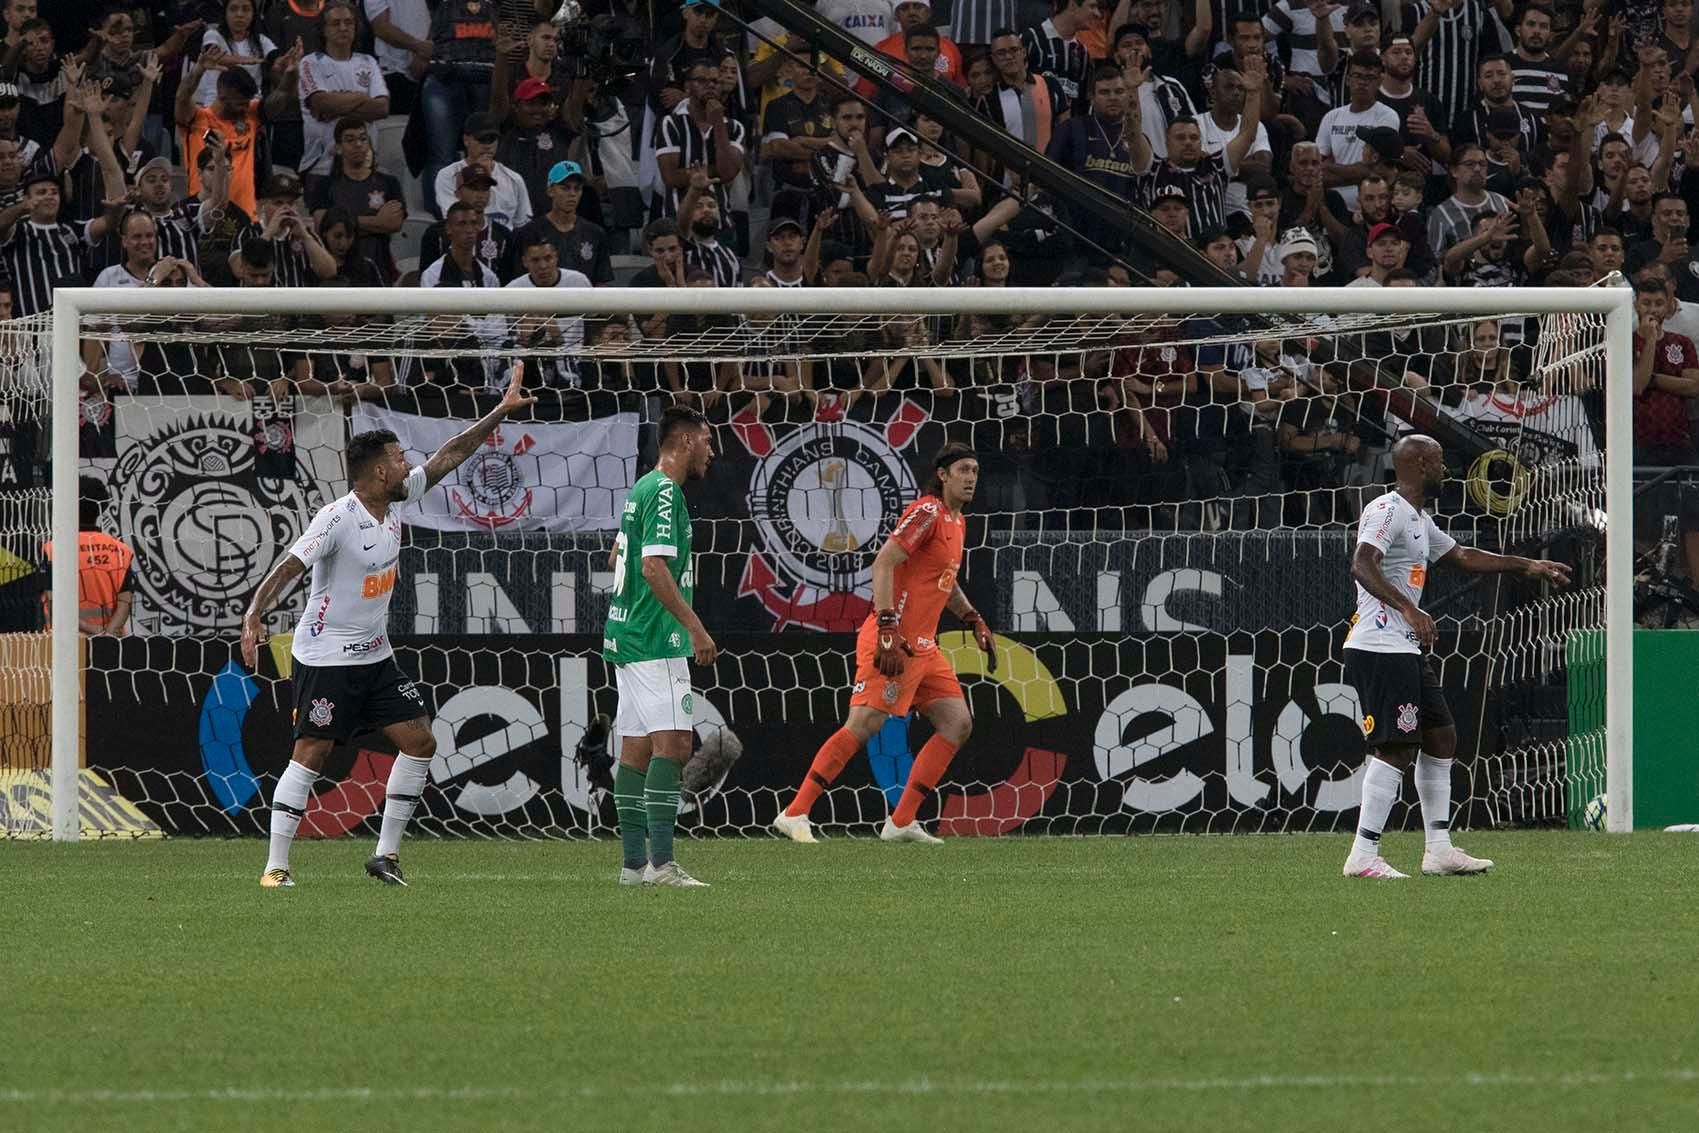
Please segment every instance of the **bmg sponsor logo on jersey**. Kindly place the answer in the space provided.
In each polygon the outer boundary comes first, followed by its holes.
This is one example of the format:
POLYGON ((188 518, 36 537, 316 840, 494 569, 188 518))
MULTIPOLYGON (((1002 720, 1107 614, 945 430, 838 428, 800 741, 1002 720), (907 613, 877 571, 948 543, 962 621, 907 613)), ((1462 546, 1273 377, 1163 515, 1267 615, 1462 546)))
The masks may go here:
POLYGON ((930 417, 925 409, 906 401, 890 421, 878 426, 847 421, 802 426, 781 433, 746 410, 733 419, 733 433, 756 459, 746 502, 761 545, 750 555, 737 592, 739 597, 756 597, 772 617, 774 630, 795 626, 824 631, 853 629, 871 610, 871 569, 875 551, 918 488, 902 454, 930 417))

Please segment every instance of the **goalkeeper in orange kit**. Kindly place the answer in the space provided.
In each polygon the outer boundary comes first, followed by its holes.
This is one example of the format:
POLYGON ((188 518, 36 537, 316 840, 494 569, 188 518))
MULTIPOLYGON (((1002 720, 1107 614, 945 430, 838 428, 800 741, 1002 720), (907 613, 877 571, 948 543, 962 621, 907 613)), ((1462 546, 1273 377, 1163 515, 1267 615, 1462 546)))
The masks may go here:
POLYGON ((972 718, 951 664, 936 645, 938 617, 946 605, 972 633, 994 672, 996 661, 993 634, 956 583, 965 541, 964 506, 973 499, 980 467, 969 445, 946 443, 934 460, 936 490, 910 504, 874 560, 872 581, 874 610, 858 633, 855 678, 847 722, 820 747, 794 799, 773 823, 773 830, 798 842, 815 843, 807 814, 817 798, 891 715, 905 716, 913 706, 928 718, 936 732, 917 755, 900 801, 880 832, 882 840, 941 843, 915 820, 918 810, 972 730, 972 718))

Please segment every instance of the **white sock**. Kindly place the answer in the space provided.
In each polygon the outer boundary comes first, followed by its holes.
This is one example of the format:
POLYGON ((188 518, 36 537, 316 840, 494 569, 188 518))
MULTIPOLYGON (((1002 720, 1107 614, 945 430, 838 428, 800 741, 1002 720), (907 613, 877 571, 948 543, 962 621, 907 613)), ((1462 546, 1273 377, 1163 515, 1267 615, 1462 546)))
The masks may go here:
POLYGON ((1398 798, 1403 776, 1400 770, 1377 758, 1371 757, 1366 762, 1362 784, 1362 796, 1357 830, 1351 853, 1353 859, 1380 857, 1380 838, 1393 804, 1398 798))
POLYGON ((1415 780, 1423 817, 1427 853, 1438 853, 1452 848, 1449 832, 1452 759, 1435 759, 1424 753, 1417 756, 1415 768, 1415 780))
POLYGON ((312 787, 317 778, 317 773, 292 760, 280 778, 274 790, 270 818, 270 849, 266 869, 288 869, 290 847, 308 805, 312 787))
POLYGON ((398 754, 393 764, 386 786, 386 796, 380 834, 376 852, 379 857, 398 853, 403 832, 413 813, 426 782, 431 760, 398 754))

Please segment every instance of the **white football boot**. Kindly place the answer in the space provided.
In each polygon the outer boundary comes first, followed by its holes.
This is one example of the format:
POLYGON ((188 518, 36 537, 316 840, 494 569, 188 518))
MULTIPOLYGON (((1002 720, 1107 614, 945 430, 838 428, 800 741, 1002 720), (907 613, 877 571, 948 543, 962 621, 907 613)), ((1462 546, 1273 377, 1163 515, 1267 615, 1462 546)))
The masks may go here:
POLYGON ((805 815, 793 816, 781 812, 771 825, 773 831, 795 842, 806 844, 815 844, 820 841, 812 830, 809 818, 805 815))
POLYGON ((1343 869, 1343 875, 1348 877, 1378 880, 1407 879, 1409 876, 1397 870, 1379 856, 1367 859, 1355 858, 1348 859, 1343 869))
POLYGON ((1455 846, 1438 853, 1424 852, 1422 863, 1422 874, 1429 876, 1462 875, 1484 874, 1494 867, 1492 860, 1473 857, 1455 846))
POLYGON ((646 868, 643 878, 643 885, 662 887, 709 887, 708 883, 696 879, 687 873, 674 861, 670 861, 657 868, 652 864, 646 868))
POLYGON ((928 833, 918 820, 905 826, 897 826, 891 818, 888 817, 879 834, 880 839, 887 842, 911 842, 936 845, 943 844, 943 840, 928 833))

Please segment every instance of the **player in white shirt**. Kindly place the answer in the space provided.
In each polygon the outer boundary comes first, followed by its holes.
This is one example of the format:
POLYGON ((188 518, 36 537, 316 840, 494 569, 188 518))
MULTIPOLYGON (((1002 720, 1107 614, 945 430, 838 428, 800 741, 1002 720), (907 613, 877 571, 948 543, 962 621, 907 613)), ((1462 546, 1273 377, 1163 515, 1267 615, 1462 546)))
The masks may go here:
POLYGON ((1481 874, 1493 866, 1490 860, 1474 858, 1451 844, 1449 831, 1451 776, 1457 733, 1430 655, 1436 636, 1435 622, 1419 606, 1430 564, 1442 563, 1472 573, 1514 572, 1562 586, 1569 582, 1568 566, 1557 562, 1500 555, 1460 545, 1436 525, 1424 506, 1445 480, 1442 446, 1425 434, 1403 437, 1391 450, 1397 487, 1367 504, 1363 512, 1351 568, 1356 583, 1357 609, 1344 644, 1345 677, 1357 690, 1367 750, 1357 833, 1343 871, 1348 878, 1397 879, 1408 877, 1385 862, 1380 846, 1381 833, 1412 761, 1425 830, 1424 875, 1481 874))
POLYGON ((424 786, 435 747, 427 710, 417 686, 396 666, 388 633, 389 603, 397 578, 402 526, 395 507, 413 503, 471 456, 505 417, 536 402, 521 389, 523 368, 516 364, 502 400, 491 412, 439 448, 422 466, 409 468, 397 437, 385 429, 351 437, 346 450, 351 492, 322 508, 285 557, 263 580, 244 614, 241 653, 248 669, 257 671, 258 647, 267 637, 261 621, 295 579, 311 567, 311 591, 293 638, 294 743, 291 760, 273 791, 270 824, 270 855, 260 883, 265 888, 293 887, 287 854, 308 805, 313 785, 332 746, 361 732, 379 729, 398 751, 390 773, 377 852, 366 863, 366 873, 389 885, 405 885, 398 863, 399 842, 424 786))

